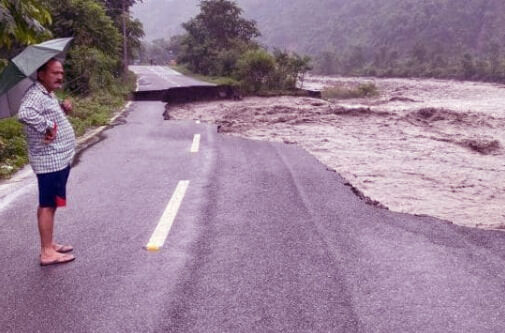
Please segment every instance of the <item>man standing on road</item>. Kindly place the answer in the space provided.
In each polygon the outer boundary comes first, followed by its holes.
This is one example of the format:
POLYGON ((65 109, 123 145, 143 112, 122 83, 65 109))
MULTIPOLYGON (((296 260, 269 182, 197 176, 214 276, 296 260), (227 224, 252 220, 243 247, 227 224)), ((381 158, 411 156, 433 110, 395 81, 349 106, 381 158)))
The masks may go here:
POLYGON ((28 90, 23 98, 18 115, 18 120, 24 123, 29 150, 30 163, 38 179, 39 195, 39 204, 37 215, 41 244, 40 262, 42 266, 69 262, 75 259, 74 255, 67 253, 73 250, 72 246, 57 244, 53 239, 54 220, 57 207, 66 207, 66 185, 70 170, 70 165, 75 154, 75 135, 72 127, 66 116, 72 109, 72 104, 67 100, 60 105, 58 100, 54 94, 55 90, 62 87, 64 73, 62 63, 55 59, 51 59, 37 71, 37 80, 28 90))

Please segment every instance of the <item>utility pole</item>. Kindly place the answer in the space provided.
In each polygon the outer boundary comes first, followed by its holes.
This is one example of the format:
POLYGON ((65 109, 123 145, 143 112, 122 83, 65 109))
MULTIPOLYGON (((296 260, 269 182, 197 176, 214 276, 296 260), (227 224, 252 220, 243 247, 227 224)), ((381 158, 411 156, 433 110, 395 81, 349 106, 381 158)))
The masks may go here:
POLYGON ((128 71, 128 62, 127 43, 126 21, 128 12, 127 11, 126 0, 122 0, 122 23, 123 43, 123 73, 125 76, 128 71))

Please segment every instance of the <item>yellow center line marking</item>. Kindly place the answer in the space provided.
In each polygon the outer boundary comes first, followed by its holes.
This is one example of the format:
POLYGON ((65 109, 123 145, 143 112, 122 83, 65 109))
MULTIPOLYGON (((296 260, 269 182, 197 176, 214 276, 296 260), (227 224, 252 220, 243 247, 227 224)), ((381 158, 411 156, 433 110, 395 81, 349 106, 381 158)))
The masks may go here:
POLYGON ((191 150, 192 153, 195 153, 199 151, 199 148, 201 136, 200 134, 195 134, 192 145, 191 150))
POLYGON ((150 239, 145 247, 146 250, 151 251, 159 251, 164 244, 165 241, 172 226, 179 209, 189 185, 189 180, 179 181, 179 182, 159 222, 150 239))

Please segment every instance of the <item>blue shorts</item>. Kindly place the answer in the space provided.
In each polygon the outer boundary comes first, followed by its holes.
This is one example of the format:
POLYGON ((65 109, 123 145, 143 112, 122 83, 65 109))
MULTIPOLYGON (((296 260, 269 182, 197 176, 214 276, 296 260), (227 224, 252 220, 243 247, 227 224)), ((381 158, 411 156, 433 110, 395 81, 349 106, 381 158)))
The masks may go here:
POLYGON ((66 207, 66 184, 69 176, 70 170, 70 165, 68 167, 62 170, 50 173, 41 174, 37 174, 38 183, 39 189, 39 207, 66 207))

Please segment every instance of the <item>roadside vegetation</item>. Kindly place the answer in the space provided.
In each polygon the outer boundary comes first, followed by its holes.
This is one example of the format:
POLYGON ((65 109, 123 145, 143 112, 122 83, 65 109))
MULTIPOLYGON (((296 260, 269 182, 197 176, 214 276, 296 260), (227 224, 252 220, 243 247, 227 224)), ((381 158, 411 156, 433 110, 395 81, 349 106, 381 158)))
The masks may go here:
MULTIPOLYGON (((135 88, 135 78, 133 74, 125 71, 122 46, 123 38, 121 32, 123 12, 122 7, 124 2, 126 11, 137 1, 133 0, 71 0, 62 2, 58 0, 0 0, 0 72, 7 63, 7 60, 17 54, 27 45, 43 41, 51 38, 74 37, 65 65, 66 79, 64 91, 58 93, 59 98, 70 97, 74 104, 74 112, 69 118, 78 136, 84 134, 87 129, 107 124, 112 115, 123 106, 128 95, 135 88)), ((28 162, 23 126, 14 117, 0 120, 0 178, 8 177, 28 162)), ((127 15, 125 22, 128 54, 130 59, 137 57, 143 32, 141 23, 127 15)))
POLYGON ((212 76, 200 74, 197 74, 188 69, 187 65, 175 63, 169 66, 169 67, 175 70, 180 73, 198 80, 219 85, 223 85, 238 86, 239 82, 231 77, 221 76, 212 76))
POLYGON ((183 35, 174 37, 168 42, 156 41, 144 48, 144 54, 140 54, 144 62, 148 59, 153 60, 175 60, 178 65, 177 69, 187 74, 199 75, 199 78, 213 82, 225 83, 233 85, 239 88, 242 94, 282 93, 296 90, 297 81, 303 80, 304 74, 311 69, 310 58, 299 56, 298 54, 280 50, 269 51, 263 47, 255 40, 260 34, 255 21, 242 18, 242 9, 238 7, 235 1, 225 0, 202 0, 200 4, 200 13, 182 25, 185 31, 183 35), (170 59, 161 59, 159 52, 171 55, 170 59))

